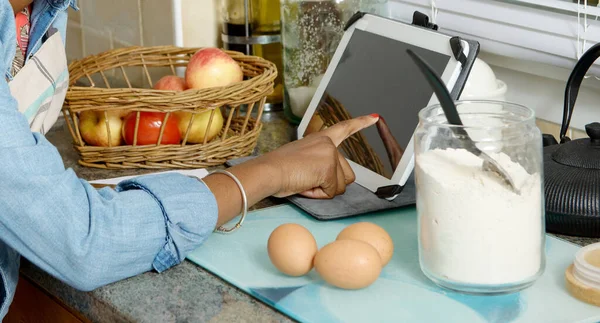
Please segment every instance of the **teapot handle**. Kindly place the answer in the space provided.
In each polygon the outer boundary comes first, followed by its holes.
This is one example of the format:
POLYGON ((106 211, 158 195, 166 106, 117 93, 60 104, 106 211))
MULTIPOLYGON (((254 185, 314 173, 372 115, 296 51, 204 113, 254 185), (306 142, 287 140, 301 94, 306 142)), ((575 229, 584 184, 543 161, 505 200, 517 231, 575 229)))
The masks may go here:
POLYGON ((565 95, 563 117, 560 133, 560 137, 559 139, 561 144, 571 140, 566 135, 571 119, 574 107, 579 91, 580 86, 589 69, 600 55, 600 42, 591 47, 584 53, 576 64, 570 75, 566 86, 565 95))

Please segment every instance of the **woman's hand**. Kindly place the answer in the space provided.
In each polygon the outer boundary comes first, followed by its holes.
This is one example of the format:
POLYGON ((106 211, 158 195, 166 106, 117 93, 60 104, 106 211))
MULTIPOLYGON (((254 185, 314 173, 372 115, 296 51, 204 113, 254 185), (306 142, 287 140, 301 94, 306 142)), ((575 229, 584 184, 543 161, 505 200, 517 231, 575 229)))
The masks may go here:
POLYGON ((343 141, 355 133, 378 122, 378 115, 370 115, 349 120, 342 122, 321 131, 312 133, 302 139, 290 143, 261 157, 262 162, 272 164, 279 171, 275 178, 280 180, 279 189, 273 195, 277 197, 284 197, 299 193, 309 198, 331 198, 345 192, 346 186, 355 180, 355 175, 346 159, 340 154, 337 148, 343 141))
MULTIPOLYGON (((346 186, 355 180, 355 175, 345 158, 338 152, 337 147, 340 143, 355 133, 374 124, 378 121, 379 116, 375 114, 344 121, 321 131, 313 133, 301 139, 285 145, 271 152, 239 165, 229 168, 228 171, 237 177, 243 185, 247 195, 249 207, 268 196, 285 197, 298 193, 311 198, 331 198, 345 192, 346 186)), ((241 196, 239 189, 233 180, 227 176, 216 173, 208 176, 203 180, 211 190, 217 199, 219 214, 218 227, 239 214, 242 207, 241 196)))

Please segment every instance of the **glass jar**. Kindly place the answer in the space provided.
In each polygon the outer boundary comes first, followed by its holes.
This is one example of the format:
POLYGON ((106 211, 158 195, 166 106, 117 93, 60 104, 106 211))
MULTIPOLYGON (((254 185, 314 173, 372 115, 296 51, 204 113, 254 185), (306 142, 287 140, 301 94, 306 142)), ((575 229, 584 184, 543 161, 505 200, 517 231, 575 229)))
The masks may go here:
POLYGON ((514 292, 528 287, 534 283, 545 269, 545 214, 543 202, 543 169, 541 132, 535 125, 534 111, 521 105, 497 101, 457 101, 457 108, 464 126, 449 125, 440 106, 435 104, 420 111, 418 128, 415 133, 415 176, 417 199, 419 255, 421 269, 426 276, 439 286, 462 292, 481 294, 492 294, 514 292), (518 189, 518 194, 502 183, 497 175, 482 170, 482 159, 464 149, 467 137, 455 134, 452 128, 463 128, 478 148, 492 157, 506 170, 518 189))
POLYGON ((298 124, 303 116, 326 70, 342 36, 346 22, 358 11, 382 15, 386 15, 387 5, 387 0, 281 0, 281 9, 284 81, 284 112, 289 121, 298 124))

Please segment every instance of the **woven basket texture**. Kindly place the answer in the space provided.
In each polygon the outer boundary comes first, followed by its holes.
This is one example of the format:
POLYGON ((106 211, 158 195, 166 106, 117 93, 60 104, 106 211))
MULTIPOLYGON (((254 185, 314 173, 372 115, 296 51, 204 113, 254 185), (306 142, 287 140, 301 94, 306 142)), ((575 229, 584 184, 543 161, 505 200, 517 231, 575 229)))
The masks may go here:
POLYGON ((72 62, 69 66, 70 82, 63 109, 66 122, 73 139, 73 144, 80 157, 79 164, 89 167, 118 169, 123 168, 201 168, 223 164, 228 160, 250 155, 255 147, 262 128, 261 119, 266 98, 273 90, 277 71, 276 66, 271 62, 262 58, 225 50, 241 67, 245 76, 244 81, 221 87, 177 91, 155 90, 151 87, 164 75, 176 75, 185 69, 190 59, 200 48, 185 48, 170 46, 144 47, 136 46, 112 50, 72 62), (140 112, 160 112, 164 117, 158 138, 154 144, 137 145, 140 112), (96 131, 105 132, 107 139, 103 146, 86 143, 85 130, 81 130, 79 118, 87 111, 94 111, 100 123, 96 131), (200 142, 193 141, 191 129, 195 118, 209 114, 208 128, 213 127, 213 123, 222 120, 222 128, 214 138, 207 136, 200 142), (122 118, 133 111, 137 112, 134 142, 127 146, 123 141, 121 131, 110 125, 111 118, 122 118), (186 114, 187 130, 180 134, 182 139, 179 144, 163 144, 163 135, 169 118, 178 117, 186 114), (116 145, 111 144, 119 138, 121 142, 116 145), (217 112, 223 117, 218 119, 217 112))

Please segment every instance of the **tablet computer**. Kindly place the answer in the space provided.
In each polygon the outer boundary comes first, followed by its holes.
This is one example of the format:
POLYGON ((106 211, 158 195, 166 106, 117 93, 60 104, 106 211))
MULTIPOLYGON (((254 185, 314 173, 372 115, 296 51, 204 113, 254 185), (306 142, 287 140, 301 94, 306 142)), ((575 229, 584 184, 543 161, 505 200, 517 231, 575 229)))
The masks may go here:
POLYGON ((344 120, 377 112, 381 118, 376 125, 362 131, 345 140, 338 148, 348 161, 356 175, 356 183, 383 198, 393 199, 402 189, 414 169, 413 146, 413 134, 418 124, 418 112, 427 106, 438 102, 433 91, 406 51, 410 49, 426 60, 441 77, 452 93, 464 65, 464 59, 469 56, 470 47, 468 42, 456 37, 452 37, 433 30, 370 14, 361 14, 359 19, 350 22, 298 128, 298 139, 344 120))

